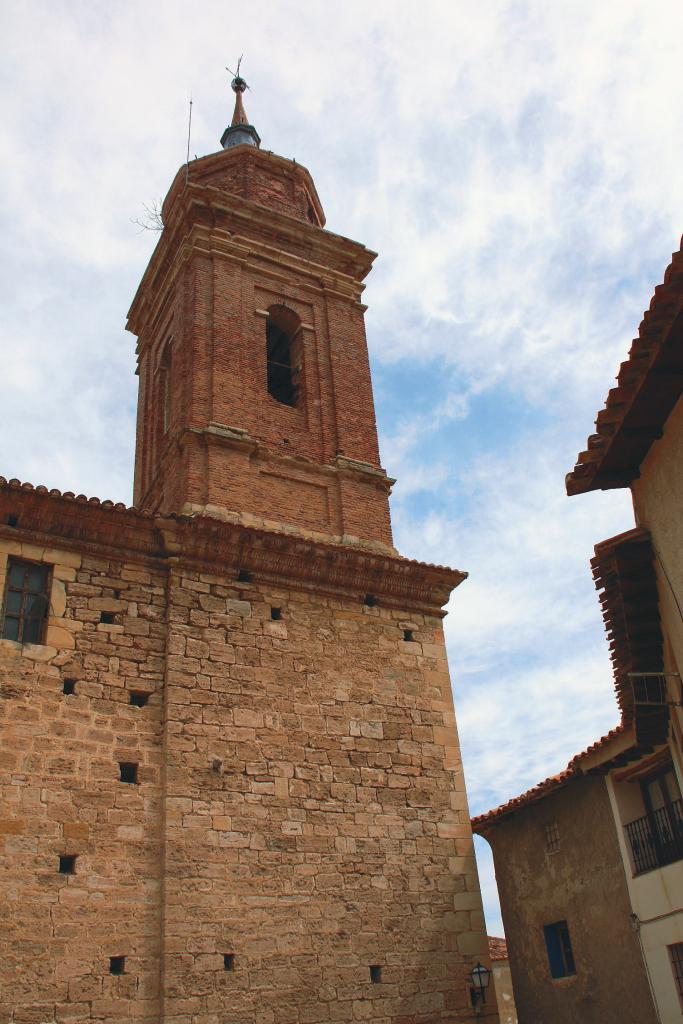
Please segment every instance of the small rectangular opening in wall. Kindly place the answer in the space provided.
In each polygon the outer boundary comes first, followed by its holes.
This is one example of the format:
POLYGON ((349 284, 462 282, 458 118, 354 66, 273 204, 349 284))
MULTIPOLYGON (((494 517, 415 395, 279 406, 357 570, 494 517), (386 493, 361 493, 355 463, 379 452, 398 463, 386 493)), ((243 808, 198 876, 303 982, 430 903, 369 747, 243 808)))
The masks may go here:
POLYGON ((227 953, 223 955, 223 959, 224 969, 227 971, 234 971, 235 961, 235 957, 234 953, 227 953))
POLYGON ((10 527, 17 528, 19 524, 19 520, 17 514, 9 514, 6 518, 6 524, 10 527))
POLYGON ((238 582, 247 583, 252 582, 252 574, 246 569, 239 569, 238 573, 236 578, 238 582))
POLYGON ((403 629, 403 640, 406 642, 414 642, 414 635, 413 630, 409 629, 403 629))
POLYGON ((60 855, 59 860, 59 874, 72 875, 76 873, 76 855, 67 855, 60 855))
POLYGON ((100 615, 100 622, 107 624, 115 624, 115 613, 112 612, 102 611, 100 615))
POLYGON ((147 705, 149 698, 149 693, 137 690, 133 690, 129 692, 129 705, 136 707, 144 707, 147 705))
POLYGON ((369 969, 370 973, 370 977, 371 983, 375 984, 379 984, 381 981, 382 971, 382 967, 379 965, 371 965, 369 969))
POLYGON ((367 594, 364 596, 363 603, 364 605, 370 607, 375 607, 378 605, 378 601, 375 595, 371 594, 367 594))
POLYGON ((63 679, 63 691, 64 695, 75 695, 76 691, 76 679, 63 679))
POLYGON ((138 780, 138 766, 136 763, 122 762, 119 763, 120 775, 120 781, 124 783, 133 784, 137 784, 138 780))
POLYGON ((113 975, 123 975, 125 972, 125 963, 126 957, 121 955, 110 957, 109 964, 109 973, 113 975))
POLYGON ((551 976, 556 979, 576 974, 576 969, 567 922, 563 920, 543 927, 543 931, 546 945, 551 976))
POLYGON ((271 607, 270 614, 271 612, 271 620, 278 621, 282 619, 282 609, 279 607, 271 607))

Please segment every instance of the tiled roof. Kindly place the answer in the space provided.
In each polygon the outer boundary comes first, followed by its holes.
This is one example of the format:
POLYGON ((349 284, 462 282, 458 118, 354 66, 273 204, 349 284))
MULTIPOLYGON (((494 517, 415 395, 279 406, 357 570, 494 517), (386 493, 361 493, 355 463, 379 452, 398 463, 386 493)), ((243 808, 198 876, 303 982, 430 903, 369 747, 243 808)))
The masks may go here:
MULTIPOLYGON (((0 490, 33 493, 78 504, 121 512, 138 519, 181 522, 203 519, 216 523, 224 521, 207 515, 164 512, 152 512, 120 502, 88 496, 69 491, 63 492, 56 488, 49 488, 44 485, 37 485, 14 478, 8 479, 0 474, 0 490)), ((395 552, 391 557, 403 563, 441 572, 457 573, 463 580, 467 578, 468 573, 435 563, 429 563, 407 558, 395 552)), ((341 544, 331 539, 316 542, 331 549, 355 546, 348 543, 341 544)), ((249 527, 255 533, 271 533, 275 531, 259 527, 249 527)), ((288 534, 291 532, 284 523, 282 533, 288 534)), ((362 542, 357 546, 361 553, 364 548, 362 542)), ((371 553, 375 550, 368 548, 371 553)))
POLYGON ((147 518, 154 518, 153 513, 145 512, 121 502, 114 502, 110 500, 102 500, 97 497, 88 497, 82 494, 76 495, 73 491, 62 492, 55 488, 48 488, 43 485, 34 485, 28 482, 23 482, 16 478, 8 479, 0 475, 0 488, 8 490, 20 491, 25 493, 32 492, 85 505, 95 506, 133 514, 147 518))
MULTIPOLYGON (((668 733, 669 711, 666 705, 637 704, 634 699, 632 672, 663 672, 663 645, 659 614, 653 548, 648 530, 636 528, 602 542, 595 547, 595 556, 591 561, 594 580, 599 593, 614 675, 616 695, 621 713, 620 725, 572 759, 564 770, 500 806, 471 820, 474 831, 542 798, 584 773, 584 763, 605 749, 617 736, 631 732, 634 740, 629 748, 607 758, 603 770, 634 760, 665 742, 668 733)), ((592 763, 590 771, 599 770, 592 763)))
POLYGON ((508 815, 522 807, 532 804, 565 785, 582 774, 581 767, 583 760, 599 752, 606 747, 616 738, 626 731, 624 725, 619 725, 579 754, 575 755, 563 771, 546 779, 520 795, 493 809, 472 819, 472 827, 474 832, 478 832, 497 820, 508 815))
POLYGON ((231 572, 242 569, 315 582, 320 585, 380 596, 384 602, 398 608, 409 606, 439 616, 453 589, 467 577, 466 572, 404 558, 392 549, 302 532, 287 525, 253 525, 226 511, 225 518, 202 514, 153 513, 125 505, 0 477, 0 532, 11 531, 19 539, 23 532, 78 548, 88 544, 142 558, 165 559, 181 551, 198 564, 231 572), (18 520, 18 525, 9 527, 9 516, 18 520))
POLYGON ((622 362, 617 379, 617 387, 609 391, 604 408, 599 412, 596 421, 597 432, 588 438, 587 449, 579 454, 575 468, 566 477, 567 493, 571 495, 592 490, 628 486, 639 474, 639 468, 654 440, 660 437, 667 418, 683 392, 683 249, 673 254, 662 284, 656 288, 649 308, 640 324, 638 337, 632 343, 628 359, 622 362))
POLYGON ((504 960, 508 958, 507 946, 505 938, 499 937, 488 936, 489 955, 492 961, 497 961, 504 960))

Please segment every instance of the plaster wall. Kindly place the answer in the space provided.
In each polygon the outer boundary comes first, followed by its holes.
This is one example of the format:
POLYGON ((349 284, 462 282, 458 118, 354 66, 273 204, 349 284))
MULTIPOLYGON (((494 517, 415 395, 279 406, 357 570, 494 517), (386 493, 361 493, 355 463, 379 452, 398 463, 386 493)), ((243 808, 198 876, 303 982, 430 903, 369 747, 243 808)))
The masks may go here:
MULTIPOLYGON (((622 827, 618 827, 618 837, 626 872, 626 880, 633 913, 637 915, 640 939, 649 975, 662 1024, 680 1024, 683 1017, 667 946, 683 942, 683 862, 678 862, 638 875, 634 874, 629 846, 622 827)), ((607 785, 616 823, 624 823, 621 793, 627 786, 616 784, 610 776, 607 785)))
POLYGON ((509 960, 497 960, 492 963, 494 985, 499 1009, 500 1024, 517 1024, 518 1020, 515 1005, 509 960))
MULTIPOLYGON (((662 439, 655 441, 640 468, 640 477, 631 485, 637 523, 650 531, 655 552, 662 631, 664 636, 665 671, 677 674, 683 665, 683 522, 680 512, 683 502, 683 398, 679 400, 665 423, 662 439)), ((683 862, 678 862, 638 876, 627 871, 630 896, 634 910, 641 922, 641 937, 662 1020, 666 1024, 680 1022, 683 1016, 673 977, 667 945, 683 942, 683 862)), ((683 740, 683 714, 680 706, 671 708, 672 727, 671 756, 676 768, 680 786, 682 780, 681 747, 683 740)), ((615 809, 616 820, 624 822, 622 787, 610 783, 610 793, 615 809)), ((680 702, 682 693, 680 676, 668 676, 669 695, 671 700, 680 702)), ((620 835, 626 865, 630 864, 630 856, 624 836, 620 835)))
POLYGON ((583 777, 494 824, 486 834, 493 851, 519 1024, 644 1024, 655 1024, 657 1019, 636 934, 630 920, 631 906, 608 794, 602 777, 583 777), (577 973, 557 980, 551 977, 542 927, 560 921, 567 921, 577 973), (554 823, 559 827, 560 847, 556 853, 547 851, 545 826, 554 823))
MULTIPOLYGON (((656 566, 659 584, 660 611, 663 633, 668 644, 669 670, 683 671, 683 519, 680 512, 683 507, 683 398, 681 398, 666 421, 662 438, 654 442, 640 468, 640 478, 632 483, 634 509, 637 523, 650 531, 656 554, 656 566)), ((681 700, 680 683, 675 687, 677 700, 681 700)))

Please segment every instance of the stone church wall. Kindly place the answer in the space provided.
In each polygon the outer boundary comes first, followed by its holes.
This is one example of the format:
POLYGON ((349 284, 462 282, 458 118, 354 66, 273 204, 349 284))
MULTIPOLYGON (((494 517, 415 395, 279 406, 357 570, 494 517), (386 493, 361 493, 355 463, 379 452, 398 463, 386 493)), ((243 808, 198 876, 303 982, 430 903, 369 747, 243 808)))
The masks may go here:
POLYGON ((160 804, 162 759, 161 704, 166 626, 164 573, 140 565, 0 539, 0 594, 4 594, 4 572, 7 554, 53 565, 51 610, 45 646, 0 640, 0 800, 0 873, 3 889, 0 934, 0 1021, 12 1024, 133 1019, 158 1023, 160 878, 161 864, 160 804), (138 764, 138 786, 119 781, 119 762, 138 764), (131 689, 151 693, 148 705, 140 708, 128 704, 131 689), (126 955, 125 975, 110 975, 110 957, 126 955), (76 855, 75 874, 59 874, 62 855, 76 855), (115 615, 113 624, 101 623, 102 612, 115 615), (63 693, 71 681, 75 693, 63 693))
POLYGON ((182 551, 169 558, 120 557, 14 541, 0 528, 0 578, 9 555, 53 565, 50 617, 43 645, 0 641, 0 681, 3 740, 0 773, 3 814, 0 832, 5 919, 0 936, 0 1020, 17 1024, 135 1019, 147 1024, 223 1024, 228 1005, 230 1024, 274 1024, 360 1020, 420 1024, 472 1019, 467 980, 470 964, 486 956, 486 943, 440 617, 382 601, 368 606, 358 594, 259 577, 241 583, 221 569, 214 574, 184 566, 182 551), (119 764, 137 764, 137 785, 120 781, 119 764), (60 856, 76 856, 75 874, 60 874, 60 856), (126 956, 123 975, 110 974, 110 957, 126 956), (130 693, 150 695, 144 708, 130 705, 130 693))
POLYGON ((466 1008, 468 994, 456 970, 463 957, 485 952, 483 930, 440 620, 404 614, 285 588, 226 583, 221 577, 173 572, 170 589, 167 719, 167 856, 166 967, 168 1020, 180 1020, 183 1006, 208 1022, 229 997, 234 1022, 448 1020, 466 1008), (371 965, 381 968, 381 984, 371 983, 371 965), (234 971, 223 971, 224 955, 234 955, 234 971), (408 626, 415 640, 403 639, 408 626))

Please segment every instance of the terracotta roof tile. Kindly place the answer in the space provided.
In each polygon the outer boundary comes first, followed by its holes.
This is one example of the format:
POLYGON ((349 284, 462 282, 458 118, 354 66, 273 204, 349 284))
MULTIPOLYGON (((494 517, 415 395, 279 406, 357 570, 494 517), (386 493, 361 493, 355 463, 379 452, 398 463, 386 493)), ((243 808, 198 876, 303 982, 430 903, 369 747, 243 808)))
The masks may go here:
POLYGON ((673 254, 671 263, 665 272, 663 284, 657 286, 626 360, 621 364, 617 379, 617 386, 609 391, 604 407, 598 414, 596 421, 597 432, 589 437, 586 450, 579 454, 575 468, 566 477, 567 493, 571 495, 592 490, 628 486, 639 474, 639 467, 654 440, 660 437, 666 419, 683 392, 683 238, 682 249, 673 254))
MULTIPOLYGON (((236 550, 235 535, 244 533, 254 541, 250 549, 255 559, 258 545, 297 548, 296 565, 305 575, 308 571, 302 560, 301 551, 316 551, 318 579, 329 580, 337 572, 342 572, 341 565, 354 563, 354 574, 362 576, 362 584, 382 594, 394 593, 394 598, 402 602, 410 590, 413 599, 425 606, 444 605, 453 589, 467 578, 467 572, 405 558, 392 549, 378 549, 360 542, 352 543, 331 537, 303 535, 283 524, 281 529, 243 523, 237 516, 222 518, 199 514, 192 515, 150 512, 116 502, 61 491, 0 476, 0 497, 12 513, 14 504, 28 504, 35 523, 42 516, 48 534, 54 529, 64 537, 65 523, 82 509, 93 536, 114 536, 117 544, 131 550, 135 546, 146 554, 167 556, 164 537, 170 526, 173 534, 190 543, 194 556, 208 562, 214 562, 220 545, 233 556, 236 550)), ((68 534, 70 544, 74 542, 74 535, 68 534)))
POLYGON ((508 815, 522 807, 527 806, 543 798, 581 775, 581 762, 586 758, 593 755, 609 745, 614 739, 626 731, 624 725, 620 724, 582 752, 574 756, 563 771, 546 779, 525 792, 501 805, 485 813, 472 818, 472 825, 473 831, 478 832, 496 820, 508 815))

